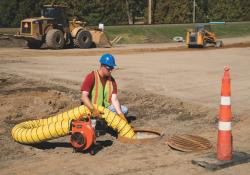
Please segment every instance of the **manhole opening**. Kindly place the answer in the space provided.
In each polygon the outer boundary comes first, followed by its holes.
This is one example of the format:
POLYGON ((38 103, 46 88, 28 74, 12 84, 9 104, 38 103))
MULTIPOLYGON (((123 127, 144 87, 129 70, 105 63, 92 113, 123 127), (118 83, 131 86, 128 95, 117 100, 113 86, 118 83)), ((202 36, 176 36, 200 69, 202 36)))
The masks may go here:
POLYGON ((137 129, 133 130, 135 131, 137 138, 135 139, 125 137, 121 136, 118 136, 118 140, 122 142, 123 143, 132 144, 136 144, 153 143, 158 141, 162 138, 163 134, 163 133, 160 132, 155 130, 143 129, 137 129))
POLYGON ((137 139, 144 139, 157 138, 162 136, 160 134, 156 132, 144 131, 137 131, 136 133, 137 139))

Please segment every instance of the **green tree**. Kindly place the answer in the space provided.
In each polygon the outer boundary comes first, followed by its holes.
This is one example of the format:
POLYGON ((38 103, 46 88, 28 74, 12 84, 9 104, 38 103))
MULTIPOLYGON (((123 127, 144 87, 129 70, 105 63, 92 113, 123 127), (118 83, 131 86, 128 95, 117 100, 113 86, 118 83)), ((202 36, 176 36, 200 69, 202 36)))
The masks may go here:
POLYGON ((154 17, 153 21, 156 23, 184 23, 191 22, 192 16, 191 10, 192 8, 192 3, 188 0, 159 0, 154 2, 154 13, 153 17, 154 17))
POLYGON ((17 25, 16 23, 17 23, 16 17, 16 13, 18 10, 19 6, 18 6, 19 1, 17 0, 1 0, 0 3, 0 26, 5 27, 13 27, 17 25))
POLYGON ((242 21, 250 21, 250 1, 248 0, 242 0, 241 3, 241 13, 242 11, 241 15, 242 13, 241 17, 242 21))
MULTIPOLYGON (((210 22, 211 21, 217 21, 215 20, 224 21, 239 21, 243 20, 243 10, 242 12, 243 7, 243 5, 242 7, 244 1, 240 0, 210 0, 208 4, 209 6, 209 13, 208 13, 210 22)), ((249 6, 248 9, 249 11, 249 6)))
MULTIPOLYGON (((70 14, 69 19, 75 17, 79 20, 87 22, 88 25, 96 25, 101 22, 107 25, 132 24, 136 23, 136 18, 144 16, 145 23, 147 21, 148 5, 148 0, 94 0, 36 0, 0 0, 0 27, 18 27, 21 20, 30 17, 40 16, 41 5, 54 3, 68 6, 70 10, 70 14)), ((250 21, 250 0, 196 0, 197 5, 196 8, 196 22, 221 21, 250 21)), ((193 0, 153 0, 152 9, 152 23, 158 24, 165 23, 188 23, 192 22, 193 0)))
MULTIPOLYGON (((143 0, 139 1, 135 0, 123 0, 125 1, 120 1, 124 4, 123 6, 122 4, 123 8, 125 4, 125 11, 126 10, 125 12, 127 15, 128 24, 135 24, 136 21, 136 17, 143 17, 146 9, 147 9, 147 0, 143 0)), ((124 13, 123 11, 122 13, 124 13)))
POLYGON ((126 14, 126 6, 124 2, 120 0, 113 0, 109 2, 107 2, 103 1, 102 4, 103 10, 101 14, 101 21, 106 24, 111 25, 123 24, 127 24, 128 22, 128 18, 126 14))
POLYGON ((18 23, 22 20, 26 18, 36 17, 40 16, 40 7, 39 3, 35 2, 37 1, 29 0, 21 0, 23 1, 19 1, 18 6, 18 8, 16 12, 16 17, 15 19, 17 20, 16 24, 18 23))

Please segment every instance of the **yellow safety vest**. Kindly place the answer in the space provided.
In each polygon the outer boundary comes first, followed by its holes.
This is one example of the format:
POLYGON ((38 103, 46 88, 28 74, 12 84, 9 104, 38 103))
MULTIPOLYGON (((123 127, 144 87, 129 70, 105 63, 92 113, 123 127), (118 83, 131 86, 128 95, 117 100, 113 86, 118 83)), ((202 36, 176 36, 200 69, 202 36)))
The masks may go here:
POLYGON ((111 98, 113 89, 113 85, 111 79, 111 77, 108 77, 108 81, 107 79, 104 89, 102 83, 100 79, 99 73, 96 71, 94 71, 95 81, 94 86, 91 92, 91 101, 94 105, 95 104, 102 106, 107 107, 111 105, 111 98))

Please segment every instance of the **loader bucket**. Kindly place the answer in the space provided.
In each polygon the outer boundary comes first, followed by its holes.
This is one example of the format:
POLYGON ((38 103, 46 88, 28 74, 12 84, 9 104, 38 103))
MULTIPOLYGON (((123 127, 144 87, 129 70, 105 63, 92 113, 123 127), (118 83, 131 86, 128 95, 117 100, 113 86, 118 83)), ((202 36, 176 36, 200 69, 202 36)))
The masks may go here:
POLYGON ((97 30, 91 30, 90 32, 92 36, 92 39, 95 44, 96 47, 101 48, 108 48, 112 47, 112 45, 107 36, 103 31, 97 30))

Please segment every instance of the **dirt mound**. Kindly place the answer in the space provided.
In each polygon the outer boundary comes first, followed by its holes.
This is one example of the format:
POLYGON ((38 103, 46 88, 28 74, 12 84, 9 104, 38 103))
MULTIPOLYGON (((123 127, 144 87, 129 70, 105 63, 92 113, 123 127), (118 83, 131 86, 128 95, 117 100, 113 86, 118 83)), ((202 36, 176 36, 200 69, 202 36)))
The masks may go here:
POLYGON ((14 37, 2 36, 0 34, 0 47, 4 48, 19 47, 26 47, 26 41, 24 40, 18 39, 12 38, 14 37))
MULTIPOLYGON (((0 111, 1 115, 0 122, 0 136, 1 142, 0 147, 1 155, 0 159, 15 159, 21 156, 33 154, 32 147, 27 146, 16 143, 12 140, 10 133, 13 126, 18 123, 33 119, 47 118, 48 117, 68 110, 79 105, 79 92, 70 90, 62 87, 55 87, 51 85, 32 81, 24 78, 8 74, 2 73, 0 75, 0 99, 1 97, 0 106, 1 106, 0 111)), ((214 124, 216 117, 208 118, 208 110, 192 104, 185 103, 177 99, 167 98, 141 90, 136 92, 128 92, 122 91, 120 97, 122 104, 127 105, 130 110, 130 114, 128 119, 134 127, 156 128, 162 131, 167 135, 182 132, 191 132, 195 126, 196 129, 207 127, 209 127, 214 124), (212 125, 208 125, 209 122, 212 125)), ((55 147, 60 146, 55 143, 54 146, 49 142, 34 147, 36 148, 45 150, 45 152, 50 152, 45 147, 55 147)), ((68 142, 67 138, 62 138, 58 140, 68 142)), ((118 149, 114 147, 109 149, 118 149)), ((71 145, 67 144, 66 147, 71 145)))
POLYGON ((24 146, 17 144, 12 141, 10 133, 13 126, 18 123, 29 120, 33 119, 46 118, 57 113, 70 109, 78 103, 73 97, 69 95, 71 93, 67 90, 67 96, 65 89, 58 87, 53 88, 49 86, 45 86, 40 83, 35 82, 27 80, 23 78, 12 75, 1 73, 0 76, 0 100, 1 98, 0 105, 1 106, 0 111, 1 115, 0 120, 0 136, 1 140, 0 147, 1 155, 0 159, 3 159, 17 157, 24 154, 24 146))

